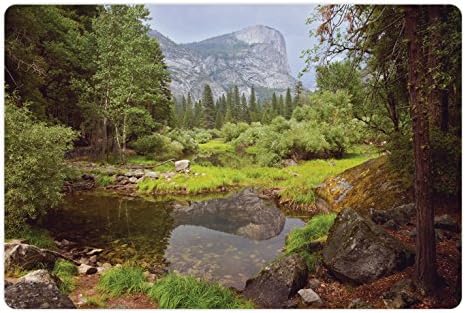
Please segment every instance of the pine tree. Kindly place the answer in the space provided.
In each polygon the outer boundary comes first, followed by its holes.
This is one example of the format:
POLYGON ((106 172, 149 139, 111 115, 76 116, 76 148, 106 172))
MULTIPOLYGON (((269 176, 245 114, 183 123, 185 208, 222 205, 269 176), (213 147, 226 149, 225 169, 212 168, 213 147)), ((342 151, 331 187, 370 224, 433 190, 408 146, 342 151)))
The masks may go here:
POLYGON ((293 110, 293 103, 291 94, 290 89, 291 88, 288 88, 286 93, 285 104, 285 113, 284 115, 286 119, 289 119, 291 117, 293 110))
POLYGON ((208 129, 216 127, 215 126, 215 120, 216 116, 215 111, 215 107, 211 88, 207 83, 204 87, 204 89, 202 99, 202 105, 201 126, 208 129))
POLYGON ((273 92, 271 104, 271 111, 270 113, 273 119, 278 113, 279 115, 279 110, 278 101, 275 93, 273 92))
POLYGON ((239 90, 237 86, 234 86, 233 99, 233 108, 232 112, 234 120, 236 120, 236 121, 240 119, 240 107, 241 107, 239 90))
POLYGON ((301 106, 302 106, 303 85, 301 81, 299 80, 296 84, 295 89, 294 106, 294 107, 301 106))
POLYGON ((189 93, 188 92, 186 104, 186 108, 184 113, 183 122, 183 128, 187 128, 188 129, 193 127, 193 123, 192 125, 193 119, 193 111, 191 94, 189 93))
POLYGON ((284 98, 282 94, 279 97, 278 107, 279 113, 278 111, 279 115, 284 116, 285 114, 285 109, 284 98))
POLYGON ((249 113, 251 122, 255 122, 255 121, 259 120, 258 115, 258 110, 255 93, 254 87, 251 87, 251 93, 249 101, 249 113))
POLYGON ((250 118, 249 111, 248 107, 247 100, 244 93, 242 93, 241 100, 241 116, 240 120, 250 123, 250 118))
POLYGON ((230 89, 227 93, 226 98, 226 110, 224 120, 225 124, 227 122, 232 122, 234 118, 233 113, 234 109, 233 108, 233 99, 231 90, 230 89))
POLYGON ((195 104, 193 118, 194 116, 193 121, 192 123, 193 127, 201 127, 202 125, 202 121, 203 109, 201 100, 198 100, 195 104))

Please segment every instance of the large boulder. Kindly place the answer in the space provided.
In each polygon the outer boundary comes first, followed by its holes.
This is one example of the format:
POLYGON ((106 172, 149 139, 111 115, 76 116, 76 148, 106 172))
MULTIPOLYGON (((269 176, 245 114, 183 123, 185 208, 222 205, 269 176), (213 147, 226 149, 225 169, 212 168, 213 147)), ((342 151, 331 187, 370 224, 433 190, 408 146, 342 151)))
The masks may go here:
POLYGON ((189 170, 190 166, 190 161, 188 160, 180 160, 175 162, 175 168, 176 172, 184 172, 189 170))
POLYGON ((265 267, 256 277, 247 280, 243 295, 247 298, 251 299, 255 303, 266 308, 280 308, 287 307, 288 300, 304 287, 307 281, 308 271, 305 261, 300 255, 295 254, 279 259, 270 265, 265 267))
POLYGON ((379 210, 385 210, 405 204, 413 201, 413 191, 405 186, 405 181, 399 173, 394 170, 389 164, 386 155, 372 160, 371 160, 349 169, 338 175, 327 179, 315 189, 317 207, 322 211, 333 211, 338 212, 346 207, 350 207, 365 216, 368 216, 370 209, 375 207, 379 210))
POLYGON ((414 253, 400 242, 370 220, 363 217, 354 210, 347 208, 339 213, 329 233, 326 245, 323 251, 323 263, 335 277, 344 282, 359 284, 370 282, 399 271, 414 263, 414 253))
POLYGON ((41 249, 35 246, 23 243, 5 243, 5 271, 11 271, 18 267, 27 270, 35 269, 40 263, 41 267, 53 268, 58 256, 52 252, 44 249, 41 249))
POLYGON ((33 272, 32 272, 19 279, 17 283, 8 286, 5 290, 5 301, 10 308, 21 309, 47 309, 70 308, 76 308, 68 296, 62 294, 58 287, 59 281, 45 270, 38 270, 33 272))
POLYGON ((285 222, 285 216, 279 209, 274 202, 260 197, 255 190, 248 188, 240 192, 232 195, 226 198, 214 199, 200 202, 196 202, 187 207, 175 207, 171 214, 174 220, 175 226, 180 225, 191 225, 202 226, 211 229, 241 236, 256 240, 265 240, 277 236, 283 229, 285 222))

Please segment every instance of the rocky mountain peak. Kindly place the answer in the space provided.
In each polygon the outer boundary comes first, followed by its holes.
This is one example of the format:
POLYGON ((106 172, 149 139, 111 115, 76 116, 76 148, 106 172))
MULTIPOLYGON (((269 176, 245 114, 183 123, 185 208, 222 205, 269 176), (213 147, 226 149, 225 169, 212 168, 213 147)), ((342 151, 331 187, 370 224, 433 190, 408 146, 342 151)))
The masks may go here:
POLYGON ((171 89, 175 96, 186 95, 189 91, 195 99, 200 99, 204 84, 209 84, 216 98, 227 92, 232 86, 237 85, 241 93, 250 94, 250 87, 255 87, 258 98, 268 98, 274 90, 281 94, 288 88, 294 88, 296 80, 291 75, 287 57, 285 39, 279 31, 270 27, 262 25, 254 25, 235 32, 210 38, 197 42, 182 44, 177 44, 157 31, 152 31, 151 35, 158 39, 172 77, 171 89))

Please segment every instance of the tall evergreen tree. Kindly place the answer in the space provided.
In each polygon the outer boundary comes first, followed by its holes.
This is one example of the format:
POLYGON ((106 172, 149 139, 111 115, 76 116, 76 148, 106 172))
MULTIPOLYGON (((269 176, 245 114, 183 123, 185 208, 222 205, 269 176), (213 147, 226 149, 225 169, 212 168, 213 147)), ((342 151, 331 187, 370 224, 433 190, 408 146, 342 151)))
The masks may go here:
POLYGON ((244 93, 242 93, 241 98, 241 116, 240 120, 243 121, 250 123, 250 119, 249 110, 246 97, 244 93))
POLYGON ((282 94, 280 94, 278 104, 278 111, 279 115, 284 116, 285 114, 285 109, 284 98, 282 94))
POLYGON ((287 88, 285 102, 285 115, 284 113, 285 118, 289 119, 291 117, 292 113, 294 107, 293 106, 292 96, 291 95, 290 88, 287 88))
POLYGON ((237 86, 234 86, 233 97, 233 109, 232 111, 234 120, 237 121, 240 119, 240 115, 241 107, 240 97, 239 90, 237 86))
POLYGON ((183 127, 189 129, 193 127, 193 117, 194 117, 192 100, 190 92, 189 94, 188 92, 186 104, 186 108, 184 113, 183 122, 183 127))
POLYGON ((271 106, 271 110, 272 112, 270 113, 273 119, 278 113, 279 115, 279 106, 276 94, 274 91, 272 95, 271 106))
POLYGON ((249 100, 249 106, 250 118, 251 122, 254 122, 259 120, 258 109, 254 87, 251 87, 251 94, 249 100))
POLYGON ((202 109, 201 122, 201 126, 205 128, 214 128, 215 126, 215 120, 216 116, 215 112, 215 108, 212 91, 209 85, 207 83, 204 87, 202 98, 202 105, 203 105, 202 109))

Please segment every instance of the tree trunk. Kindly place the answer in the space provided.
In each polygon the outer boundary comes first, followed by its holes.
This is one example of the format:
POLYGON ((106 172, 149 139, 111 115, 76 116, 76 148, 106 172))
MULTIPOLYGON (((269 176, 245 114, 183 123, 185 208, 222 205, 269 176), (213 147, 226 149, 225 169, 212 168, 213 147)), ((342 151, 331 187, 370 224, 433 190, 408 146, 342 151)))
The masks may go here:
POLYGON ((439 30, 440 16, 440 6, 436 5, 427 6, 428 24, 428 34, 427 64, 427 68, 425 69, 426 83, 425 89, 428 90, 427 97, 428 101, 428 105, 430 108, 430 114, 431 126, 439 129, 441 125, 442 108, 441 107, 439 82, 437 76, 440 70, 439 65, 438 50, 440 50, 440 34, 439 30))
POLYGON ((422 58, 420 45, 423 41, 421 35, 418 31, 419 15, 420 6, 407 6, 405 13, 405 34, 408 41, 408 82, 410 109, 413 127, 413 138, 415 166, 415 181, 414 185, 415 189, 416 223, 417 228, 416 247, 415 278, 419 286, 428 292, 433 290, 437 278, 436 265, 436 258, 434 224, 434 209, 432 205, 430 170, 430 150, 428 120, 428 107, 424 102, 424 96, 427 94, 422 92, 429 89, 422 87, 422 82, 420 74, 424 72, 421 66, 422 58))

